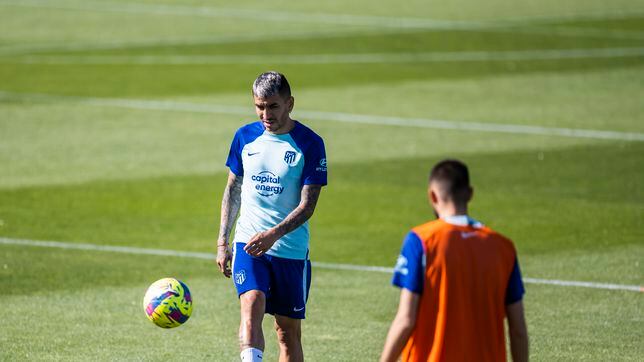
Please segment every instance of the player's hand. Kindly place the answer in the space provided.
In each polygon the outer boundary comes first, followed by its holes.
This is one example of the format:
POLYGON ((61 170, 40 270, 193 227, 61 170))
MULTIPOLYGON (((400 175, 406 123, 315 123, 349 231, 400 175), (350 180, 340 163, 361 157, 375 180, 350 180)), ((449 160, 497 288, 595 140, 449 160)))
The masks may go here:
POLYGON ((217 253, 216 262, 219 268, 220 272, 222 272, 226 278, 230 278, 231 274, 231 265, 232 255, 231 251, 227 245, 218 245, 217 249, 217 253))
POLYGON ((273 229, 270 229, 265 231, 255 234, 244 247, 244 249, 249 255, 253 256, 258 257, 262 255, 267 252, 280 237, 273 229))

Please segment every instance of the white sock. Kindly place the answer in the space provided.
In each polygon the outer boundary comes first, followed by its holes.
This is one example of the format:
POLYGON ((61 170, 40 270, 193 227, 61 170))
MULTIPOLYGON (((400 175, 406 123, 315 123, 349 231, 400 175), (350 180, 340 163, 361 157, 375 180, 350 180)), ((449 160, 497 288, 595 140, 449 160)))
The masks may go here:
POLYGON ((243 362, 262 362, 263 358, 263 353, 261 350, 254 348, 250 347, 252 348, 247 348, 243 350, 240 354, 241 360, 243 362))

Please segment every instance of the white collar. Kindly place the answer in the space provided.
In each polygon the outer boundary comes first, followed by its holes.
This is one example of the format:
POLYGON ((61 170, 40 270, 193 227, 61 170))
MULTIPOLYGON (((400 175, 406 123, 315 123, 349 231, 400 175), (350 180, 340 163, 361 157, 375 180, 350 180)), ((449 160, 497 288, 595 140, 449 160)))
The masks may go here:
POLYGON ((468 226, 468 225, 479 228, 483 226, 483 224, 478 221, 471 218, 467 215, 451 215, 453 216, 449 216, 441 217, 444 221, 450 224, 456 225, 459 226, 468 226))

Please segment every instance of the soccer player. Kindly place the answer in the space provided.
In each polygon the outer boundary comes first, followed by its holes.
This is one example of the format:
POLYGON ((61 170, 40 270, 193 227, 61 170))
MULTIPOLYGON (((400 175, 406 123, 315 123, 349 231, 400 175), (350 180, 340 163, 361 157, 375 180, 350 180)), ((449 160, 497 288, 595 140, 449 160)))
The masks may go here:
POLYGON ((467 216, 468 204, 473 194, 466 165, 457 160, 446 160, 435 165, 430 174, 428 192, 429 199, 438 219, 413 228, 406 236, 394 270, 392 283, 401 289, 398 311, 389 330, 381 356, 381 361, 395 361, 400 357, 404 361, 506 361, 504 319, 507 315, 512 360, 517 361, 528 361, 528 337, 522 302, 524 290, 515 249, 512 241, 467 216))
POLYGON ((217 245, 217 263, 221 272, 228 278, 232 275, 240 301, 241 315, 239 338, 242 361, 261 361, 264 348, 262 322, 265 312, 274 315, 280 351, 280 361, 302 361, 301 320, 305 318, 305 310, 311 279, 311 264, 309 260, 309 232, 307 220, 313 215, 322 186, 327 185, 327 168, 324 143, 321 137, 299 122, 289 117, 295 102, 285 75, 275 72, 265 72, 256 79, 252 88, 255 107, 259 120, 239 128, 233 139, 226 164, 229 168, 228 181, 224 191, 221 209, 221 222, 217 245), (229 236, 237 218, 232 252, 229 248, 229 236))

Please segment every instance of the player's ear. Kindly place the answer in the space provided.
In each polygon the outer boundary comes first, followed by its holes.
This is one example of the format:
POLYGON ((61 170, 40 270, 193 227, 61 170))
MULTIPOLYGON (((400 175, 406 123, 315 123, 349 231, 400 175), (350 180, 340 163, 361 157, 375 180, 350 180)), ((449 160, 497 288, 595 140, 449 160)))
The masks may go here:
POLYGON ((288 100, 287 101, 288 112, 291 113, 294 107, 294 101, 295 103, 294 97, 290 96, 288 100))
POLYGON ((428 188, 428 196, 429 200, 432 205, 436 205, 438 202, 438 196, 434 190, 431 189, 433 188, 428 188))
POLYGON ((466 200, 468 202, 470 202, 472 200, 474 192, 474 190, 471 186, 470 188, 469 186, 467 195, 466 200))

